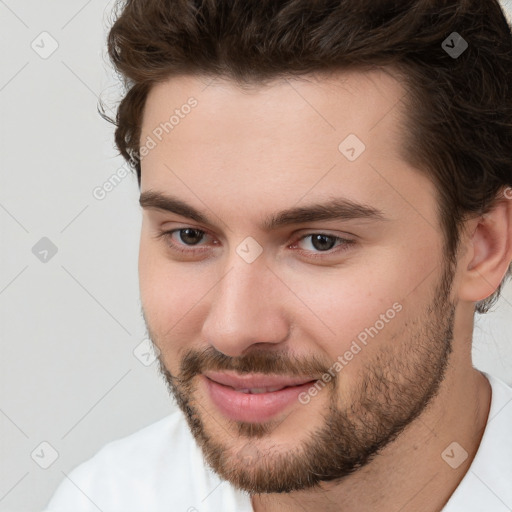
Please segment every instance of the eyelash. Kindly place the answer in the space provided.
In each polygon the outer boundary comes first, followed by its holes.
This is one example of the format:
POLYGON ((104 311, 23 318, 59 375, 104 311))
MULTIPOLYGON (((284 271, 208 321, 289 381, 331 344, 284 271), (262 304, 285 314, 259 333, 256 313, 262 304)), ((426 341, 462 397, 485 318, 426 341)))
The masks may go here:
MULTIPOLYGON (((294 246, 299 242, 314 235, 321 235, 332 239, 336 242, 340 242, 337 249, 333 248, 326 251, 322 251, 316 254, 306 250, 299 249, 298 252, 302 254, 307 254, 307 257, 315 259, 328 257, 348 250, 349 246, 355 243, 355 240, 347 239, 326 233, 318 232, 311 232, 296 239, 287 247, 294 246)), ((186 249, 172 241, 172 234, 188 229, 191 229, 203 235, 208 235, 208 233, 200 229, 192 227, 183 227, 172 230, 160 232, 157 236, 158 239, 162 238, 171 249, 186 254, 195 254, 203 252, 208 248, 194 249, 195 246, 184 246, 189 247, 193 249, 186 249)))

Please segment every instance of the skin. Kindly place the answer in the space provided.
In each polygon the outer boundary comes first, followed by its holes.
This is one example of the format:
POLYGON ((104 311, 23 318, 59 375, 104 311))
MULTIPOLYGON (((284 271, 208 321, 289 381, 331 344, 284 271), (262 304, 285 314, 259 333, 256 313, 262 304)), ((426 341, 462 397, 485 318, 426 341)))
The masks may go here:
POLYGON ((199 210, 212 221, 207 225, 156 207, 144 206, 139 259, 140 290, 144 316, 150 337, 159 350, 161 370, 207 461, 219 475, 251 493, 255 511, 440 511, 470 466, 485 428, 492 393, 487 379, 470 364, 474 304, 495 291, 512 258, 512 200, 501 199, 488 215, 467 220, 455 269, 447 268, 443 251, 443 236, 437 216, 435 188, 426 175, 407 164, 400 150, 403 88, 390 74, 377 70, 278 81, 244 91, 228 80, 208 81, 205 77, 179 76, 154 86, 147 98, 140 143, 192 96, 199 102, 142 160, 141 191, 171 194, 199 210), (226 419, 210 400, 199 374, 208 369, 316 376, 329 369, 367 327, 373 326, 396 303, 402 308, 307 404, 298 402, 266 423, 237 423, 226 419), (313 220, 268 231, 262 228, 263 219, 283 209, 323 202, 337 196, 381 210, 386 220, 361 219, 313 220), (351 132, 367 145, 357 160, 349 161, 337 147, 351 132), (318 233, 350 239, 353 243, 324 251, 304 236, 318 233), (454 470, 440 456, 454 440, 469 457, 454 470), (249 264, 235 250, 249 236, 264 250, 249 264), (206 232, 178 232, 165 236, 161 233, 188 228, 206 232), (188 253, 171 248, 169 240, 188 253))

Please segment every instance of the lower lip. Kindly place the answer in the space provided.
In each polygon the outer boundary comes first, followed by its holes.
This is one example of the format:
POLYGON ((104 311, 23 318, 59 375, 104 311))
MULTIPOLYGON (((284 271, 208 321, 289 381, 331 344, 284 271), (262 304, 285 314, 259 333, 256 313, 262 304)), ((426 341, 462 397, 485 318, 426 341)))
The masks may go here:
POLYGON ((306 391, 313 385, 314 381, 309 382, 301 385, 288 387, 278 391, 254 394, 250 394, 237 391, 229 386, 225 386, 203 376, 211 399, 224 416, 234 421, 251 422, 262 422, 270 420, 277 414, 281 412, 294 403, 298 403, 298 398, 301 393, 306 391))

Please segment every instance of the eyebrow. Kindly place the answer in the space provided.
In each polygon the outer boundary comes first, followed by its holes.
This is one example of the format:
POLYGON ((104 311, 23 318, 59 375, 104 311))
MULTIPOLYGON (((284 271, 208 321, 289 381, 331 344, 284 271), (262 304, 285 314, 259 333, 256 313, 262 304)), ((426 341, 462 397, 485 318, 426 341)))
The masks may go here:
MULTIPOLYGON (((384 216, 382 211, 367 205, 354 202, 345 198, 334 198, 324 203, 319 203, 298 207, 294 207, 276 213, 266 218, 261 227, 264 231, 270 231, 284 226, 316 221, 365 219, 370 220, 387 220, 384 216)), ((177 198, 158 192, 146 191, 140 194, 139 203, 142 208, 151 209, 156 209, 171 212, 203 224, 213 226, 213 222, 205 215, 192 206, 177 198)))

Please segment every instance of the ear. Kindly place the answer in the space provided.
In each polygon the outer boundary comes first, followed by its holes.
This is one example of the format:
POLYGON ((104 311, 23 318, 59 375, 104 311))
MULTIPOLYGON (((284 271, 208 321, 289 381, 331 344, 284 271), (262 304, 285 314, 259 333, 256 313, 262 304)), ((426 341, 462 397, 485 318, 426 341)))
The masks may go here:
POLYGON ((469 237, 466 244, 467 250, 461 261, 462 270, 459 291, 459 299, 471 302, 477 302, 490 296, 495 292, 505 276, 512 260, 512 188, 508 187, 500 195, 494 207, 487 213, 469 223, 469 237))

